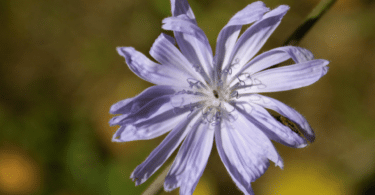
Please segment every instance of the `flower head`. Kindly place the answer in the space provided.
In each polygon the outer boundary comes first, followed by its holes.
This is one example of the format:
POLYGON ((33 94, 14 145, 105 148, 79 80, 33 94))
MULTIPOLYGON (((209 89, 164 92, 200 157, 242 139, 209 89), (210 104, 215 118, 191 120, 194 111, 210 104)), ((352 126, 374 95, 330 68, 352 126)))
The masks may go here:
POLYGON ((291 46, 279 47, 255 56, 278 25, 290 7, 283 5, 271 10, 260 1, 252 3, 234 15, 218 35, 215 57, 204 33, 198 26, 192 10, 186 0, 171 0, 173 16, 163 20, 163 29, 173 31, 174 38, 162 33, 156 40, 149 53, 158 63, 151 60, 131 47, 120 47, 116 50, 124 57, 130 69, 141 78, 157 85, 147 89, 136 97, 123 100, 111 106, 110 113, 119 115, 112 118, 109 124, 121 126, 112 138, 116 142, 122 142, 151 139, 170 132, 159 146, 153 150, 146 160, 135 169, 131 176, 137 185, 146 181, 167 159, 175 150, 182 143, 175 160, 165 179, 164 187, 168 192, 180 186, 180 194, 192 194, 204 170, 215 139, 216 146, 222 161, 233 180, 241 191, 247 194, 253 194, 251 183, 263 174, 269 165, 269 159, 279 167, 283 168, 283 162, 270 140, 289 146, 298 148, 306 146, 308 141, 313 142, 315 137, 314 132, 304 117, 292 108, 272 98, 257 93, 263 93, 289 90, 306 86, 315 82, 327 73, 329 61, 314 58, 312 53, 305 49, 291 46), (273 68, 271 67, 292 58, 296 64, 273 68), (282 116, 276 117, 270 114, 266 109, 273 110, 282 116), (253 24, 240 35, 242 25, 253 24))

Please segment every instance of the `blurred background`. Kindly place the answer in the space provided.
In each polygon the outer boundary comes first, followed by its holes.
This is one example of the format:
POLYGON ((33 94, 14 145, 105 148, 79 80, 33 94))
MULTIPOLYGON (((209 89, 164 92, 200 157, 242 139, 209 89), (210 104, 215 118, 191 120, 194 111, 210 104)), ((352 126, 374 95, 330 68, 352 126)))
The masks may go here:
MULTIPOLYGON (((111 143, 111 137, 118 127, 109 127, 108 122, 112 116, 107 112, 113 103, 136 95, 151 85, 133 74, 115 50, 116 46, 132 46, 146 55, 154 41, 161 32, 161 20, 171 15, 169 0, 32 0, 1 0, 0 5, 0 145, 0 194, 15 195, 38 194, 66 195, 85 194, 89 195, 111 194, 116 195, 139 194, 147 188, 161 171, 163 167, 143 185, 136 187, 129 178, 131 173, 161 141, 164 136, 153 140, 124 143, 111 143)), ((328 74, 312 86, 291 91, 269 94, 293 107, 306 117, 316 132, 316 142, 303 149, 289 148, 278 143, 274 143, 284 160, 284 171, 271 165, 267 172, 252 185, 256 194, 306 194, 353 195, 373 194, 375 182, 375 23, 375 0, 338 0, 331 10, 320 20, 304 38, 300 45, 312 51, 316 57, 331 61, 328 74)), ((245 0, 189 0, 200 26, 206 33, 213 48, 220 30, 232 16, 253 1, 245 0)), ((268 41, 262 51, 280 46, 317 4, 320 0, 263 0, 271 9, 281 4, 288 4, 291 8, 281 24, 268 41)), ((227 173, 215 148, 194 194, 200 195, 241 194, 227 173)), ((179 194, 177 190, 167 194, 179 194)))

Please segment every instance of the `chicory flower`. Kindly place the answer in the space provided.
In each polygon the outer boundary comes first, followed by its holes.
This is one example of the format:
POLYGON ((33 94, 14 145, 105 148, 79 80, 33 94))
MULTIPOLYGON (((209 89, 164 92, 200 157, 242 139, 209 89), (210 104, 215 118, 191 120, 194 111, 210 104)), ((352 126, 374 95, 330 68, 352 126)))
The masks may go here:
POLYGON ((165 179, 164 187, 167 192, 180 186, 180 195, 192 194, 205 168, 215 139, 216 146, 222 161, 233 180, 241 191, 246 194, 254 194, 250 184, 261 176, 269 166, 269 160, 273 161, 275 165, 283 168, 283 161, 274 147, 271 140, 296 148, 306 147, 308 141, 313 142, 315 138, 314 132, 304 117, 292 108, 275 99, 258 94, 263 93, 290 90, 310 85, 326 74, 328 61, 314 58, 311 52, 303 48, 291 46, 279 47, 255 56, 279 24, 290 7, 283 5, 271 10, 260 1, 252 3, 234 15, 219 34, 214 56, 206 36, 198 26, 191 8, 186 0, 171 0, 173 16, 163 20, 163 29, 173 31, 174 38, 162 33, 156 40, 150 50, 150 54, 157 62, 151 60, 131 47, 118 47, 117 51, 125 60, 131 70, 139 77, 156 85, 147 89, 135 97, 123 100, 113 105, 110 110, 110 114, 119 114, 111 119, 110 124, 121 126, 112 138, 116 142, 152 139, 169 132, 165 139, 151 153, 146 160, 135 169, 131 176, 137 185, 141 184, 157 171, 176 149, 182 143, 174 162, 165 179), (286 66, 272 67, 291 58, 295 64, 286 66), (282 116, 276 117, 270 114, 266 109, 273 110, 282 116), (242 25, 253 24, 240 35, 242 25))

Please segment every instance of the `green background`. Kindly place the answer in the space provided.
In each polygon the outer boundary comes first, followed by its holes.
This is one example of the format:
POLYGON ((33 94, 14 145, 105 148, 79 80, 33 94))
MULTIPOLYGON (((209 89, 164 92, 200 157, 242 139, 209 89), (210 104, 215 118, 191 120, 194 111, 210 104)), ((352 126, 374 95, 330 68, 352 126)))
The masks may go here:
MULTIPOLYGON (((115 50, 116 46, 132 46, 148 56, 148 52, 153 42, 162 31, 161 24, 162 19, 171 16, 169 0, 32 0, 1 0, 0 6, 0 194, 54 194, 58 195, 81 194, 141 194, 156 177, 137 187, 129 178, 131 173, 161 141, 164 136, 153 140, 124 143, 112 143, 111 138, 117 127, 109 127, 108 122, 111 116, 108 112, 111 105, 120 100, 134 96, 151 85, 133 74, 115 50)), ((339 0, 321 19, 303 39, 300 46, 311 50, 316 57, 331 61, 328 74, 312 86, 291 91, 269 94, 295 108, 307 118, 316 133, 316 142, 303 149, 295 149, 274 143, 284 160, 284 170, 274 167, 272 162, 268 171, 252 185, 256 194, 369 194, 371 186, 375 185, 375 25, 375 2, 370 0, 339 0)), ((199 25, 205 32, 213 48, 219 31, 233 15, 253 1, 237 0, 189 0, 199 25)), ((319 0, 264 0, 267 6, 273 8, 281 4, 288 4, 291 9, 261 51, 280 46, 317 4, 319 0)), ((222 164, 215 148, 194 194, 240 194, 222 164)), ((175 189, 171 194, 179 194, 175 189)))

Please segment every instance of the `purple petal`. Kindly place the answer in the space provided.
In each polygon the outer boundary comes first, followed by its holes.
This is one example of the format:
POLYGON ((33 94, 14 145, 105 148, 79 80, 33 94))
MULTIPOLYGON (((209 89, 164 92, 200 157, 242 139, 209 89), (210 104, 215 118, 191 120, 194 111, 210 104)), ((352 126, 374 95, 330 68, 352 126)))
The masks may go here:
POLYGON ((302 115, 292 108, 281 102, 275 99, 268 97, 260 95, 258 95, 260 98, 252 100, 251 101, 264 107, 275 111, 287 118, 299 126, 302 131, 301 132, 305 137, 308 141, 313 142, 315 139, 315 135, 313 130, 307 121, 302 115))
POLYGON ((283 47, 279 47, 263 53, 257 56, 244 66, 240 72, 241 73, 246 73, 253 74, 260 71, 283 62, 291 58, 293 59, 295 63, 300 63, 308 61, 315 59, 314 58, 313 54, 309 51, 303 48, 292 46, 287 46, 283 47))
POLYGON ((126 114, 122 116, 121 117, 117 116, 110 120, 110 125, 124 125, 129 122, 132 123, 143 119, 150 118, 150 117, 166 110, 173 109, 172 105, 170 103, 171 99, 171 95, 164 95, 166 96, 161 96, 157 98, 155 98, 148 102, 143 106, 141 108, 137 108, 137 110, 136 111, 129 114, 126 114))
POLYGON ((227 25, 223 28, 219 34, 217 41, 216 51, 215 55, 217 67, 216 68, 221 71, 222 66, 228 63, 229 58, 233 48, 236 42, 241 29, 242 25, 246 25, 254 22, 258 20, 262 17, 265 12, 269 11, 269 8, 265 7, 264 3, 260 1, 250 4, 240 11, 235 14, 230 20, 227 25))
POLYGON ((171 30, 184 33, 192 36, 200 42, 208 46, 209 48, 209 44, 206 36, 202 29, 199 28, 193 21, 189 20, 184 17, 170 17, 164 19, 162 28, 166 30, 171 30))
POLYGON ((150 50, 150 55, 160 63, 165 66, 176 68, 187 75, 187 77, 192 78, 199 78, 200 76, 194 69, 193 65, 188 61, 176 47, 173 42, 175 39, 163 33, 155 40, 155 41, 153 45, 150 50))
POLYGON ((191 131, 186 139, 183 143, 169 172, 166 177, 164 187, 166 191, 170 191, 180 186, 180 194, 192 194, 204 170, 206 165, 212 148, 213 141, 213 137, 214 129, 209 125, 211 124, 204 121, 199 121, 192 127, 191 131))
POLYGON ((265 157, 274 162, 276 166, 283 168, 283 162, 281 158, 270 140, 261 129, 256 126, 252 121, 248 120, 246 116, 242 113, 237 110, 236 109, 235 114, 237 111, 238 115, 237 119, 233 124, 233 126, 237 129, 241 136, 242 137, 246 140, 245 143, 250 143, 249 147, 257 150, 257 153, 263 153, 262 159, 264 157, 265 157), (258 147, 257 149, 255 146, 252 145, 257 145, 258 147), (255 144, 250 144, 253 142, 255 144))
POLYGON ((192 110, 200 105, 200 102, 205 98, 199 93, 190 91, 182 88, 176 93, 170 94, 173 91, 161 91, 164 90, 160 87, 155 86, 150 88, 140 95, 134 99, 138 100, 133 103, 131 102, 123 107, 122 110, 124 110, 131 107, 131 110, 126 112, 122 115, 113 117, 110 121, 110 125, 128 125, 138 123, 147 119, 155 117, 168 111, 172 112, 176 112, 180 110, 192 110), (154 98, 150 97, 145 96, 147 95, 152 95, 159 87, 161 90, 157 97, 154 98))
POLYGON ((158 98, 162 96, 174 94, 176 91, 176 89, 170 86, 165 86, 159 85, 161 86, 152 86, 148 88, 134 98, 129 98, 118 102, 112 105, 110 109, 110 113, 113 114, 126 114, 133 113, 137 111, 149 102, 154 99, 158 98))
POLYGON ((199 28, 194 20, 189 19, 186 15, 181 15, 177 17, 170 17, 163 20, 163 24, 162 28, 166 30, 170 30, 174 31, 177 42, 179 47, 184 55, 189 61, 194 66, 195 66, 199 73, 209 81, 207 74, 212 72, 212 51, 210 45, 206 36, 203 31, 199 28))
POLYGON ((256 179, 261 176, 268 167, 269 163, 266 158, 262 157, 263 153, 256 149, 260 146, 255 145, 254 142, 245 141, 243 137, 239 134, 238 129, 234 127, 227 121, 222 123, 221 129, 215 129, 215 140, 218 152, 220 156, 222 161, 233 180, 241 191, 246 194, 254 194, 250 184, 256 179), (254 148, 249 148, 248 145, 253 145, 254 148))
MULTIPOLYGON (((197 95, 194 93, 189 94, 183 93, 181 94, 175 94, 171 100, 171 105, 174 107, 183 107, 187 105, 193 105, 200 102, 204 100, 204 96, 197 95)), ((193 107, 192 108, 193 110, 193 107)))
POLYGON ((186 15, 191 19, 195 19, 195 18, 194 14, 187 0, 171 0, 171 6, 172 14, 173 16, 186 15))
POLYGON ((269 138, 280 143, 290 147, 301 148, 306 146, 307 144, 305 139, 301 137, 286 126, 282 124, 276 120, 262 107, 258 105, 254 104, 250 104, 247 102, 252 102, 252 99, 261 98, 257 96, 256 97, 252 96, 247 96, 239 98, 240 103, 237 104, 239 112, 241 112, 246 118, 248 120, 253 124, 263 131, 269 138))
POLYGON ((244 89, 237 90, 240 94, 247 93, 256 93, 273 92, 290 90, 307 86, 313 84, 326 74, 328 70, 327 66, 329 62, 325 60, 319 59, 317 60, 313 60, 297 64, 286 66, 265 70, 261 72, 256 73, 247 79, 249 79, 247 85, 243 87, 244 89))
POLYGON ((179 123, 166 137, 159 146, 155 148, 143 163, 136 167, 136 168, 131 175, 131 178, 135 181, 136 185, 139 185, 146 181, 152 174, 160 168, 178 146, 186 136, 190 129, 189 125, 194 124, 198 119, 202 115, 197 111, 190 115, 187 119, 179 123))
POLYGON ((188 114, 190 109, 186 108, 179 111, 178 113, 173 110, 169 110, 154 117, 141 121, 137 123, 132 123, 121 126, 113 136, 112 141, 115 142, 125 142, 139 140, 147 140, 155 138, 160 136, 168 132, 175 127, 178 123, 186 118, 188 114))
POLYGON ((171 0, 172 18, 179 18, 187 21, 185 22, 178 23, 173 25, 167 24, 163 25, 163 28, 167 30, 173 30, 176 39, 180 49, 184 55, 196 68, 205 79, 210 80, 206 73, 211 74, 212 64, 212 50, 210 46, 207 38, 202 30, 198 27, 192 10, 189 4, 186 0, 171 0), (188 28, 184 28, 184 25, 188 25, 188 28), (193 34, 190 33, 193 32, 193 34))
POLYGON ((187 114, 189 110, 188 108, 176 110, 171 108, 170 104, 164 104, 160 109, 155 112, 153 112, 151 116, 147 117, 139 117, 136 115, 124 118, 126 119, 121 118, 117 121, 111 121, 113 122, 117 122, 116 124, 121 126, 113 136, 112 141, 117 142, 124 142, 138 140, 152 139, 161 135, 171 130, 178 123, 179 119, 183 119, 187 114))
MULTIPOLYGON (((286 5, 282 5, 278 7, 265 14, 262 19, 258 21, 247 29, 241 36, 237 42, 231 56, 231 61, 236 64, 240 67, 246 64, 261 48, 265 43, 269 37, 277 27, 280 24, 281 20, 288 10, 290 8, 286 5)), ((235 76, 241 68, 234 68, 233 66, 232 71, 235 76)), ((224 68, 229 68, 230 64, 224 68)))
POLYGON ((166 66, 160 65, 152 61, 142 54, 131 47, 118 47, 117 50, 120 55, 124 57, 126 62, 131 70, 139 77, 149 82, 159 85, 174 85, 179 86, 186 84, 186 78, 187 80, 186 74, 177 69, 166 66))
POLYGON ((215 140, 219 154, 226 168, 238 187, 246 194, 253 194, 250 183, 254 181, 262 175, 268 167, 269 163, 268 159, 272 160, 279 167, 283 168, 283 161, 269 139, 261 130, 245 117, 242 113, 237 111, 237 109, 233 109, 230 115, 233 115, 232 120, 224 119, 222 123, 215 131, 215 140))
POLYGON ((176 94, 172 95, 166 95, 152 100, 135 112, 128 115, 115 116, 110 122, 111 125, 119 125, 123 126, 114 134, 112 141, 117 142, 124 142, 138 140, 152 139, 161 135, 171 130, 177 123, 185 118, 188 112, 193 110, 200 105, 200 98, 196 98, 197 95, 193 94, 176 94))

